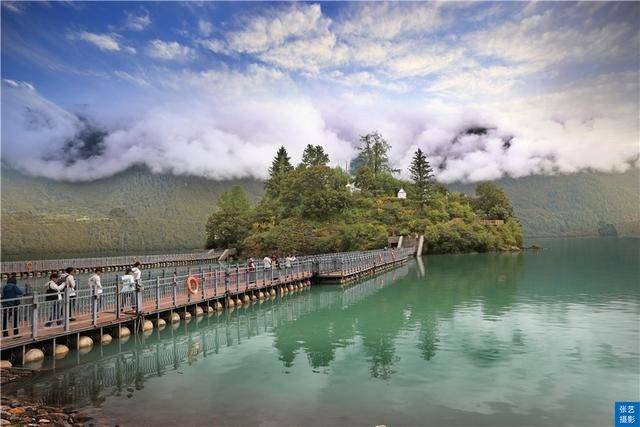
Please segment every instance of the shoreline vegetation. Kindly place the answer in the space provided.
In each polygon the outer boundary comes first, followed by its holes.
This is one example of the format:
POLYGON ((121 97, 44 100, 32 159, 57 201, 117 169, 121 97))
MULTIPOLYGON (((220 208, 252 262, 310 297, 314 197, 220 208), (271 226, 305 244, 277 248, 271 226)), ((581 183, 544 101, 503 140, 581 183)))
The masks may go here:
POLYGON ((425 234, 426 254, 438 254, 521 250, 523 245, 523 230, 504 191, 494 183, 486 182, 477 185, 474 196, 452 191, 434 181, 431 165, 423 152, 418 149, 414 154, 409 171, 411 180, 404 180, 397 177, 399 171, 391 168, 388 157, 391 146, 380 134, 374 132, 360 138, 360 153, 347 170, 329 167, 329 157, 321 146, 306 145, 300 165, 293 165, 284 146, 279 149, 271 165, 263 197, 253 206, 242 187, 236 186, 220 195, 216 209, 206 223, 206 248, 236 247, 242 255, 271 254, 309 254, 372 249, 387 246, 388 236, 425 234))

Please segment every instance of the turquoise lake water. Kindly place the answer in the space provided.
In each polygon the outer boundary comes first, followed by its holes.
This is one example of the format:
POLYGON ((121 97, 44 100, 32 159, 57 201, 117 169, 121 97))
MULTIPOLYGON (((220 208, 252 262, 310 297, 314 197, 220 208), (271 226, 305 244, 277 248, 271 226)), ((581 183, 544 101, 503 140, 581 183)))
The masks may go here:
POLYGON ((76 406, 109 423, 124 425, 282 425, 539 426, 610 426, 614 400, 640 400, 640 242, 637 238, 532 240, 547 249, 516 254, 483 254, 424 257, 398 269, 348 287, 318 286, 306 291, 163 330, 93 350, 83 355, 73 352, 63 360, 45 362, 46 370, 27 381, 5 387, 3 394, 17 394, 51 403, 76 406))

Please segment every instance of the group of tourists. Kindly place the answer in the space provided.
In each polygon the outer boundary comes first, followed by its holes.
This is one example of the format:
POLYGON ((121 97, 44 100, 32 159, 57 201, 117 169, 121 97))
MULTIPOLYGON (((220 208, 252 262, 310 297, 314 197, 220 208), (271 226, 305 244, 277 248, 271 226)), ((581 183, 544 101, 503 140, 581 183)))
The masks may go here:
POLYGON ((136 312, 141 305, 140 296, 140 292, 142 289, 141 282, 140 282, 142 273, 141 272, 141 262, 135 262, 134 267, 125 269, 125 273, 121 278, 122 287, 120 291, 122 296, 121 305, 121 312, 128 308, 136 312))
MULTIPOLYGON (((63 273, 54 272, 50 274, 44 288, 45 296, 45 301, 52 301, 48 308, 48 314, 44 327, 51 327, 55 322, 58 326, 63 324, 64 308, 63 302, 65 292, 68 292, 69 308, 69 321, 75 321, 77 313, 77 284, 73 267, 67 267, 63 273)), ((7 279, 1 293, 2 305, 2 331, 4 337, 8 337, 11 327, 14 335, 19 335, 19 330, 18 326, 20 315, 19 311, 20 299, 26 293, 17 285, 17 273, 12 273, 7 279)), ((141 277, 141 262, 136 262, 131 268, 127 268, 121 279, 122 284, 121 293, 121 310, 130 309, 136 311, 140 304, 136 297, 141 289, 140 281, 141 277)), ((102 300, 103 288, 101 280, 103 269, 98 267, 94 269, 87 282, 89 288, 96 299, 98 313, 102 308, 102 300)))
MULTIPOLYGON (((284 263, 282 263, 280 259, 275 255, 270 256, 265 256, 263 260, 263 267, 265 270, 272 269, 277 269, 285 267, 286 268, 291 268, 293 264, 296 260, 296 258, 292 253, 284 258, 284 263)), ((249 259, 253 262, 252 258, 249 259)))
MULTIPOLYGON (((270 256, 265 256, 262 261, 264 270, 277 270, 285 268, 292 268, 293 264, 296 260, 296 257, 292 254, 285 256, 283 263, 275 254, 270 256)), ((249 280, 249 283, 254 283, 256 279, 256 264, 254 258, 247 258, 247 268, 249 280)))

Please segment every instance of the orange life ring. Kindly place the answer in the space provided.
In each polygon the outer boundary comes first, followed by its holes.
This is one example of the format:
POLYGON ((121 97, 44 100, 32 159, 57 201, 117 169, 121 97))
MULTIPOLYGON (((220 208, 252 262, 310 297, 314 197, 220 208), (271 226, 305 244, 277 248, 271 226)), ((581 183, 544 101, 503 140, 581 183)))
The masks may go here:
POLYGON ((186 280, 187 289, 190 294, 197 294, 199 290, 199 281, 197 277, 193 276, 188 276, 186 280))
POLYGON ((26 264, 26 268, 28 272, 31 272, 33 268, 33 264, 32 261, 27 261, 26 264))

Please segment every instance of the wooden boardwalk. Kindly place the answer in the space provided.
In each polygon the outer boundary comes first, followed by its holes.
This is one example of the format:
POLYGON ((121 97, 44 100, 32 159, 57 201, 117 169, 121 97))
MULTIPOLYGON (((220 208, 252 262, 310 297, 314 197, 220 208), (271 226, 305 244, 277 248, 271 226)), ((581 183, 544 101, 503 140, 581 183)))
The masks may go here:
POLYGON ((62 300, 46 301, 46 294, 32 295, 16 299, 2 301, 3 337, 0 343, 0 352, 22 347, 23 354, 31 346, 39 344, 55 344, 56 339, 68 340, 75 337, 77 342, 80 334, 99 337, 113 329, 117 332, 121 325, 130 325, 135 332, 145 318, 158 318, 177 312, 184 318, 188 312, 195 315, 199 309, 205 311, 235 306, 273 294, 279 295, 307 287, 312 281, 342 283, 370 274, 393 268, 405 262, 412 253, 411 249, 385 250, 331 254, 299 259, 278 268, 266 268, 258 262, 254 268, 243 265, 210 267, 188 275, 159 276, 142 280, 137 290, 124 291, 119 283, 104 285, 102 295, 95 295, 92 290, 78 286, 75 298, 65 292, 62 300), (188 279, 198 281, 198 292, 190 291, 186 283, 188 279), (139 302, 140 308, 136 309, 134 302, 139 302))

